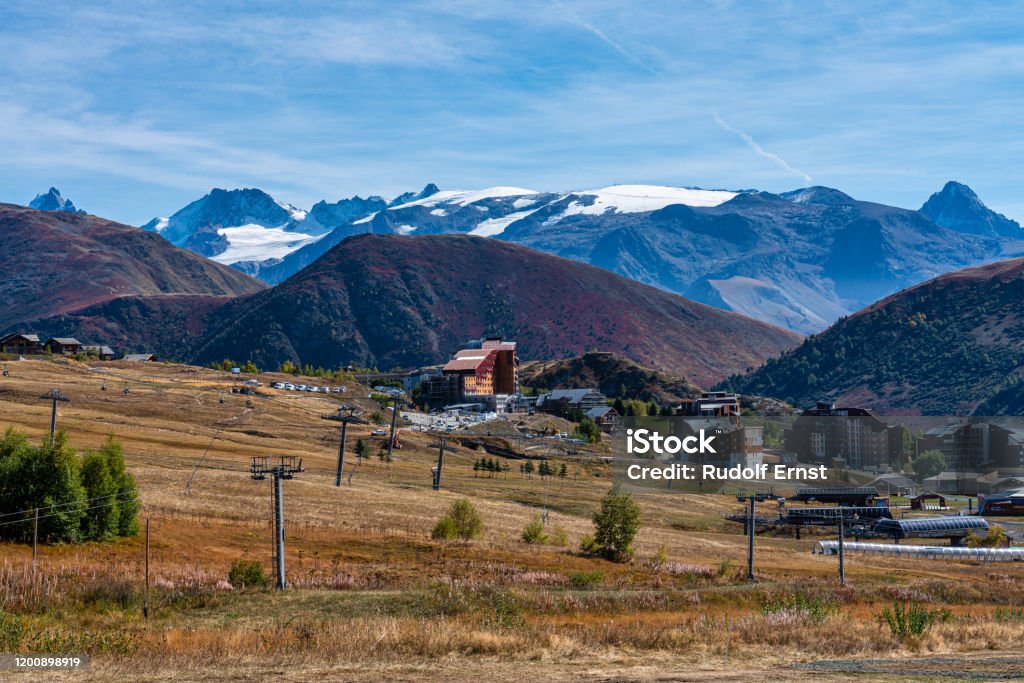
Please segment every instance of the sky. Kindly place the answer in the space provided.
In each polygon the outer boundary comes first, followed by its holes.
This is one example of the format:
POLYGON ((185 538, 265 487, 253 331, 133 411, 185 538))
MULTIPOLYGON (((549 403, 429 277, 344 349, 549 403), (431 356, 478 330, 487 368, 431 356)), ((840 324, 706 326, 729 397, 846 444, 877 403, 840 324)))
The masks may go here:
POLYGON ((364 2, 0 2, 0 201, 24 204, 53 185, 88 212, 136 225, 171 213, 216 187, 258 187, 301 208, 358 194, 391 197, 434 181, 444 190, 511 185, 547 191, 588 189, 623 182, 780 192, 813 184, 836 187, 859 199, 917 208, 950 178, 966 183, 991 207, 1024 223, 1024 2, 630 2, 623 0, 364 2))

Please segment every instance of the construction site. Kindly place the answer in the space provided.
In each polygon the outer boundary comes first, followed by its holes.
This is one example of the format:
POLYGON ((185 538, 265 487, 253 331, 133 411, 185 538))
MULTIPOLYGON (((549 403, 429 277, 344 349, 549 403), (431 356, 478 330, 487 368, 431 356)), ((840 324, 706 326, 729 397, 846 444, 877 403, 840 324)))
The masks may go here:
POLYGON ((614 680, 732 680, 768 676, 776 680, 940 680, 1024 675, 1024 661, 1013 648, 1024 636, 1024 567, 1019 548, 970 546, 997 525, 1014 538, 1013 520, 968 515, 965 510, 913 511, 901 501, 877 506, 877 492, 795 485, 788 489, 637 495, 642 521, 631 562, 609 562, 579 552, 613 477, 608 444, 578 444, 561 437, 573 424, 551 414, 513 414, 436 429, 437 417, 414 412, 396 396, 389 406, 367 385, 343 380, 344 392, 324 394, 273 389, 273 383, 314 381, 269 372, 250 377, 185 365, 57 358, 9 362, 0 384, 0 429, 13 428, 38 444, 54 425, 80 451, 99 447, 111 434, 122 444, 129 471, 137 481, 145 534, 101 544, 2 544, 0 620, 19 623, 21 637, 56 643, 54 651, 87 653, 89 670, 47 673, 47 680, 233 680, 272 675, 283 680, 513 680, 570 681, 596 670, 614 680), (431 527, 457 499, 471 500, 484 522, 481 538, 467 542, 432 540, 431 527), (240 588, 227 581, 231 565, 239 559, 258 561, 282 590, 240 588), (885 624, 895 607, 924 610, 930 627, 904 636, 885 624), (540 518, 545 530, 544 543, 524 542, 523 528, 540 518), (550 464, 547 475, 526 473, 525 462, 550 464), (245 380, 257 380, 259 387, 242 393, 245 380))

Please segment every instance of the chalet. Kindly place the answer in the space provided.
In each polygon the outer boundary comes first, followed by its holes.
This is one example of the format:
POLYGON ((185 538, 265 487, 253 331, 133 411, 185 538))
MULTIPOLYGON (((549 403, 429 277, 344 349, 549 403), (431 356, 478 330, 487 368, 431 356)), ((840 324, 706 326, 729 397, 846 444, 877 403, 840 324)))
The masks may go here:
POLYGON ((915 496, 920 492, 921 486, 915 481, 907 477, 897 474, 888 474, 877 477, 869 486, 873 486, 880 496, 888 496, 892 495, 903 496, 915 496))
POLYGON ((538 409, 549 413, 564 416, 570 411, 577 410, 585 414, 593 408, 607 406, 607 397, 595 388, 579 389, 555 390, 539 398, 537 405, 538 409))
POLYGON ((924 488, 929 491, 944 494, 977 495, 978 491, 978 474, 974 472, 962 471, 945 471, 937 475, 924 479, 923 484, 924 488))
POLYGON ((111 347, 104 345, 83 345, 82 350, 89 355, 95 355, 99 360, 104 361, 113 360, 116 354, 111 347))
POLYGON ((39 336, 34 334, 27 334, 15 333, 0 337, 0 352, 24 355, 37 354, 42 351, 42 346, 39 336))
POLYGON ((1001 474, 997 469, 979 476, 977 480, 978 492, 983 494, 1008 492, 1015 491, 1024 487, 1024 476, 1020 475, 1015 475, 1001 474))
POLYGON ((593 420, 604 432, 609 433, 613 430, 616 420, 619 416, 618 412, 612 407, 606 405, 592 408, 587 411, 585 415, 593 420))
POLYGON ((720 391, 702 392, 701 397, 694 399, 685 399, 676 410, 676 414, 682 416, 712 418, 734 417, 740 415, 740 407, 739 398, 735 393, 720 391))
POLYGON ((126 354, 123 359, 123 360, 131 362, 157 362, 158 358, 155 354, 147 353, 141 354, 126 354))
POLYGON ((80 353, 83 349, 82 343, 73 338, 58 338, 54 337, 46 341, 45 346, 54 354, 75 354, 80 353))

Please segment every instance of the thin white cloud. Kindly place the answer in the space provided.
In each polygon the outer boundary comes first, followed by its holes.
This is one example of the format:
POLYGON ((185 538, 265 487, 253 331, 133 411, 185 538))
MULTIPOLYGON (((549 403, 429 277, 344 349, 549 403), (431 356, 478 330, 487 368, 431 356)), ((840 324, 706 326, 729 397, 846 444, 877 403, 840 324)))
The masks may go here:
POLYGON ((813 181, 811 176, 797 169, 792 166, 782 158, 777 155, 767 151, 763 148, 748 134, 731 126, 715 111, 714 119, 718 126, 724 130, 740 137, 756 154, 773 162, 782 169, 791 174, 800 177, 809 184, 813 181))

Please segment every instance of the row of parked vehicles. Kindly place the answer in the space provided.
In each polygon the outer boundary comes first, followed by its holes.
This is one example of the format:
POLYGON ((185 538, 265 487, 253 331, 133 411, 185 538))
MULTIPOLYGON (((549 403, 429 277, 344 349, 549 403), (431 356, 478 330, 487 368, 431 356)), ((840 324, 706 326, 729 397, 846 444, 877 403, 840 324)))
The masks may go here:
POLYGON ((288 382, 276 382, 272 384, 272 388, 286 390, 329 394, 331 393, 338 394, 346 392, 346 387, 342 386, 333 387, 298 384, 298 385, 288 382))

